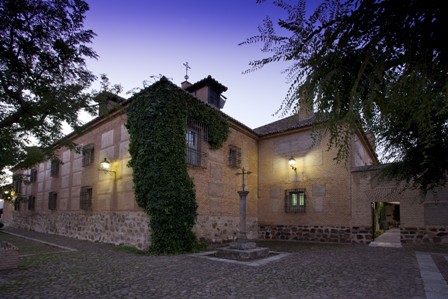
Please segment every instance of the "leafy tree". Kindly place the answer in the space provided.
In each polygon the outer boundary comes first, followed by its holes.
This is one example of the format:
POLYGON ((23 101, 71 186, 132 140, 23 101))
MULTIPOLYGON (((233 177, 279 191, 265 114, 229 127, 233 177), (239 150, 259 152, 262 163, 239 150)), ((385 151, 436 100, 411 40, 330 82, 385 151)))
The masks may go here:
POLYGON ((259 35, 247 39, 243 44, 263 43, 262 51, 269 53, 269 57, 251 62, 249 72, 260 68, 269 63, 288 60, 291 64, 287 69, 292 84, 278 113, 296 112, 301 107, 300 96, 303 103, 314 104, 316 121, 320 128, 329 132, 330 140, 328 146, 338 148, 337 161, 346 160, 350 149, 350 136, 353 129, 360 126, 366 131, 374 132, 378 143, 384 152, 384 161, 394 161, 384 166, 382 174, 409 183, 412 187, 419 188, 423 193, 446 184, 448 171, 448 105, 447 97, 448 77, 448 47, 446 41, 446 29, 448 25, 448 6, 437 0, 328 0, 320 2, 315 11, 307 15, 306 1, 301 0, 294 5, 282 0, 276 0, 275 4, 287 13, 287 17, 280 20, 275 24, 268 16, 259 28, 259 35))
POLYGON ((26 156, 26 149, 33 141, 43 148, 49 148, 54 142, 62 137, 62 126, 65 122, 74 127, 79 125, 78 113, 82 108, 93 113, 93 107, 89 107, 90 96, 84 91, 95 78, 86 68, 85 59, 98 57, 88 45, 94 37, 94 32, 83 28, 85 15, 89 8, 87 2, 80 0, 0 0, 0 165, 0 169, 15 164, 26 156))

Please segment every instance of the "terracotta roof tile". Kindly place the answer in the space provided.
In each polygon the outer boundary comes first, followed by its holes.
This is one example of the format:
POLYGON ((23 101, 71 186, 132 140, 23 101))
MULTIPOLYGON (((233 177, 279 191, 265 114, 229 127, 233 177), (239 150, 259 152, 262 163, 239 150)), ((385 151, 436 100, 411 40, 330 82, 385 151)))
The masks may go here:
POLYGON ((314 115, 306 119, 300 120, 298 114, 293 115, 260 127, 253 129, 258 135, 262 136, 277 133, 283 132, 288 130, 300 128, 312 125, 314 119, 314 115))

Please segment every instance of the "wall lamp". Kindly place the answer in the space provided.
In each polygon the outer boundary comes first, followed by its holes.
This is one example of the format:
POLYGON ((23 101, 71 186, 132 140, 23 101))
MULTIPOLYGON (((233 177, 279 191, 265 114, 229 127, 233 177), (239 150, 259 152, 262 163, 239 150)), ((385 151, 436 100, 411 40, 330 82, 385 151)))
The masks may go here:
POLYGON ((297 168, 295 167, 296 163, 296 161, 293 157, 292 155, 288 161, 289 165, 292 169, 293 171, 297 172, 297 168))
POLYGON ((100 170, 105 171, 103 172, 113 173, 116 178, 116 171, 110 170, 111 165, 110 161, 106 158, 104 158, 104 160, 100 162, 100 170))

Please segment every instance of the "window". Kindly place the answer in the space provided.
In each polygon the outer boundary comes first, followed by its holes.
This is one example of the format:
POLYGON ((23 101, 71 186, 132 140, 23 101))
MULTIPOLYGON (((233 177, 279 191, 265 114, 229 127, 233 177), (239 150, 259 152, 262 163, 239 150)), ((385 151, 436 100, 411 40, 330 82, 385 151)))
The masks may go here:
POLYGON ((31 169, 29 182, 32 183, 36 182, 37 180, 37 170, 35 169, 31 169))
POLYGON ((285 193, 285 212, 296 213, 305 213, 306 203, 305 189, 295 189, 291 190, 286 190, 285 193))
POLYGON ((13 177, 13 183, 14 189, 17 194, 21 194, 22 180, 20 175, 17 175, 13 177))
POLYGON ((94 146, 93 144, 89 144, 89 145, 84 146, 82 150, 83 157, 82 164, 84 167, 89 165, 93 164, 94 160, 94 146))
POLYGON ((228 163, 229 167, 236 168, 240 168, 241 166, 241 149, 238 147, 231 145, 229 145, 229 150, 228 163))
POLYGON ((185 139, 187 143, 187 151, 186 155, 187 155, 186 159, 188 164, 196 166, 200 166, 201 164, 201 152, 199 151, 200 141, 199 136, 200 136, 198 131, 194 129, 188 128, 187 127, 187 132, 185 138, 185 139))
POLYGON ((80 208, 83 210, 91 210, 92 206, 92 188, 88 186, 83 186, 85 187, 81 187, 80 192, 80 208))
POLYGON ((29 196, 28 199, 28 210, 35 210, 35 196, 29 196))
POLYGON ((55 192, 49 192, 48 203, 48 209, 51 210, 56 210, 57 197, 57 193, 55 192))
POLYGON ((59 160, 55 159, 54 159, 52 160, 51 161, 51 169, 50 176, 53 177, 57 177, 59 172, 59 160))

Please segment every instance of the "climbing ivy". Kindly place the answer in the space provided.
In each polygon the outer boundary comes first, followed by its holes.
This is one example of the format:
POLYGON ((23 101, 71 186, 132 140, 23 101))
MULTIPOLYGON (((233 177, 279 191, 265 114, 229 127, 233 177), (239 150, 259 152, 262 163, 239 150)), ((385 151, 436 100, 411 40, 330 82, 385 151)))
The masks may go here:
POLYGON ((194 184, 187 171, 187 165, 185 157, 186 147, 185 139, 187 120, 193 119, 207 126, 209 134, 208 142, 211 149, 221 148, 228 135, 228 123, 219 112, 194 98, 163 77, 159 81, 141 91, 130 99, 130 103, 128 107, 128 118, 126 126, 130 135, 129 151, 131 156, 128 166, 132 167, 136 201, 150 216, 151 246, 150 250, 157 254, 171 254, 191 251, 197 243, 197 239, 192 229, 196 221, 197 213, 197 207, 194 184))

